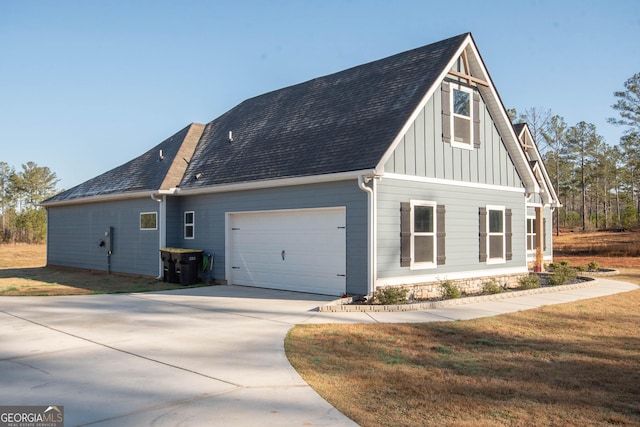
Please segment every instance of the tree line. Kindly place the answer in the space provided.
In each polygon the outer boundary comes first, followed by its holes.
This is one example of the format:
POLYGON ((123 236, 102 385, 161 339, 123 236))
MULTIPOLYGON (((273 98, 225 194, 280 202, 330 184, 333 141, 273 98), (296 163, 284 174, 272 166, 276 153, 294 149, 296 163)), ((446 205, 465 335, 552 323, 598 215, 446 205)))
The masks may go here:
POLYGON ((0 243, 43 243, 46 239, 46 212, 38 203, 57 193, 56 186, 59 181, 54 173, 47 167, 41 167, 31 161, 22 165, 19 171, 5 162, 0 162, 0 243))
POLYGON ((625 128, 618 145, 609 145, 598 132, 595 125, 582 121, 572 126, 568 125, 563 117, 552 114, 550 110, 531 108, 518 116, 514 110, 510 110, 511 119, 527 122, 541 152, 551 179, 562 204, 555 212, 554 224, 557 232, 560 227, 588 229, 627 229, 637 227, 640 223, 640 72, 624 82, 624 90, 614 92, 615 104, 611 107, 618 113, 618 117, 609 118, 608 122, 625 128))
MULTIPOLYGON (((616 101, 612 108, 618 113, 618 117, 607 119, 610 123, 626 127, 622 137, 617 145, 609 145, 598 132, 595 125, 582 121, 572 126, 568 125, 563 117, 552 114, 550 109, 530 108, 520 115, 512 108, 509 113, 513 121, 527 123, 543 157, 549 174, 563 207, 555 209, 554 225, 557 230, 562 227, 589 229, 612 228, 631 228, 640 226, 640 72, 624 82, 624 90, 613 93, 616 101)), ((41 167, 31 161, 22 165, 19 172, 5 162, 0 162, 0 243, 13 242, 40 243, 46 241, 46 211, 38 204, 57 192, 56 186, 59 181, 54 173, 47 167, 41 167)))

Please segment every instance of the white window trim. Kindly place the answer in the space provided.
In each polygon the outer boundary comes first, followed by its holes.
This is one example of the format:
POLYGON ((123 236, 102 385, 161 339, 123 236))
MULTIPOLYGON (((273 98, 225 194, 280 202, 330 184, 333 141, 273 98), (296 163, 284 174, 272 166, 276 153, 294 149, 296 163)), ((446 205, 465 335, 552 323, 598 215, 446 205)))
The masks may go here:
POLYGON ((139 226, 141 231, 150 231, 157 230, 158 228, 158 215, 157 211, 155 212, 140 212, 139 222, 139 226), (154 215, 155 219, 155 227, 153 228, 143 228, 142 225, 142 216, 144 215, 154 215))
MULTIPOLYGON (((526 218, 525 229, 527 253, 529 254, 533 254, 536 252, 535 245, 532 245, 533 249, 528 249, 529 241, 533 236, 534 239, 536 235, 535 224, 532 224, 532 232, 530 233, 528 232, 529 222, 531 220, 535 221, 535 216, 527 216, 526 218)), ((533 240, 532 243, 534 243, 533 240)))
POLYGON ((411 211, 410 218, 411 246, 411 260, 410 269, 415 270, 430 269, 437 268, 437 203, 432 201, 414 200, 410 200, 411 211), (433 209, 433 231, 429 233, 421 232, 417 234, 414 230, 415 222, 414 220, 415 206, 431 206, 433 209), (418 236, 433 236, 433 258, 431 262, 415 262, 415 250, 416 246, 415 237, 418 236))
POLYGON ((450 83, 450 118, 451 140, 451 146, 454 147, 470 150, 474 150, 473 131, 474 120, 473 113, 473 97, 474 93, 473 89, 467 87, 456 83, 450 83), (470 113, 469 117, 461 115, 455 113, 454 96, 454 91, 456 90, 469 93, 470 97, 469 106, 470 113), (455 141, 455 119, 456 117, 469 120, 469 144, 455 141))
POLYGON ((195 239, 195 211, 184 211, 183 220, 183 236, 185 240, 190 240, 195 239), (192 214, 193 222, 191 223, 187 223, 187 216, 188 214, 192 214), (190 226, 192 229, 192 236, 190 237, 187 236, 187 228, 190 226))
POLYGON ((506 236, 505 223, 506 219, 505 214, 505 206, 487 205, 486 208, 487 212, 486 219, 486 232, 487 230, 486 249, 487 259, 486 264, 502 264, 506 263, 506 236), (502 211, 502 233, 490 233, 490 211, 502 211), (491 255, 490 246, 491 236, 499 236, 500 234, 502 237, 502 258, 491 258, 490 255, 491 255))

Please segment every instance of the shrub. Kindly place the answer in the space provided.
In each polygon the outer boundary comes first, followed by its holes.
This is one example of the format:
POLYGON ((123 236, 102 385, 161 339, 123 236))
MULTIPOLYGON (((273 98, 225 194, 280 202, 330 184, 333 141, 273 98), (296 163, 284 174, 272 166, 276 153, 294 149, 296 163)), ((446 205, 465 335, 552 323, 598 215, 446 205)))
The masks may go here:
POLYGON ((529 275, 522 277, 518 280, 519 285, 518 289, 522 290, 539 288, 540 286, 540 279, 538 275, 534 274, 529 274, 529 275))
POLYGON ((564 260, 566 261, 562 261, 558 264, 561 266, 568 267, 570 265, 569 261, 568 261, 564 260))
POLYGON ((483 285, 483 294, 496 294, 504 292, 504 288, 499 285, 493 280, 486 282, 483 285))
POLYGON ((555 269, 549 280, 549 284, 553 286, 558 286, 566 284, 577 277, 577 273, 576 269, 566 266, 562 266, 555 269))
POLYGON ((588 270, 591 271, 598 271, 600 267, 598 263, 594 261, 590 261, 588 265, 588 270))
POLYGON ((448 299, 453 299, 461 297, 461 291, 456 285, 449 281, 446 281, 440 284, 440 288, 443 298, 448 299))
POLYGON ((408 290, 404 288, 392 286, 393 287, 386 287, 377 289, 374 294, 374 300, 380 304, 385 305, 390 305, 405 304, 407 300, 408 290))
POLYGON ((579 272, 583 272, 587 271, 587 266, 578 266, 574 268, 579 272))

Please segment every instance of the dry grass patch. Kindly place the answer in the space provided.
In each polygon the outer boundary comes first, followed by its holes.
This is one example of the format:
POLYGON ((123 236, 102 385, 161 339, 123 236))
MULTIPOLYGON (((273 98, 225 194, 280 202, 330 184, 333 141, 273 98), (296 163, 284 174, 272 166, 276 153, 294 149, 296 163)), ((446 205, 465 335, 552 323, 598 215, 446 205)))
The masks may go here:
POLYGON ((159 281, 152 277, 144 276, 117 274, 109 274, 105 272, 59 267, 46 267, 46 245, 27 245, 19 244, 17 245, 0 245, 0 296, 44 296, 144 292, 184 288, 183 286, 159 281))
POLYGON ((490 318, 456 322, 409 324, 309 325, 294 327, 287 336, 285 344, 289 360, 306 381, 323 397, 359 424, 365 426, 404 426, 439 425, 473 426, 514 425, 530 426, 565 425, 582 426, 615 424, 640 426, 640 336, 640 290, 609 297, 553 306, 490 318))
POLYGON ((640 255, 640 232, 610 232, 606 231, 586 232, 561 232, 560 236, 553 236, 554 257, 563 256, 593 256, 625 258, 634 257, 637 259, 640 255))
POLYGON ((0 269, 35 267, 44 267, 46 263, 46 245, 12 244, 0 244, 0 269))

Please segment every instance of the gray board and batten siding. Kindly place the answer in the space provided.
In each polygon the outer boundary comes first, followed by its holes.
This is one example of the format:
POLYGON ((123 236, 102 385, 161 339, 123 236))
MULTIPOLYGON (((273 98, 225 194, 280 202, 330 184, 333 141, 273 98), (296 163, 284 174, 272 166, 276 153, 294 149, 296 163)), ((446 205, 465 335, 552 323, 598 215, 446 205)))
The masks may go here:
POLYGON ((502 264, 490 264, 479 261, 479 208, 489 205, 500 206, 511 210, 514 219, 527 217, 523 183, 487 108, 481 97, 479 101, 480 123, 480 142, 472 149, 458 148, 442 140, 442 93, 440 88, 430 97, 385 164, 385 175, 377 186, 377 285, 384 285, 395 279, 406 277, 407 282, 427 276, 444 276, 451 273, 472 272, 526 267, 526 251, 516 249, 526 247, 525 235, 526 222, 516 220, 512 222, 512 238, 513 258, 502 264), (445 207, 445 263, 434 268, 416 269, 401 267, 399 238, 400 222, 400 204, 412 200, 434 202, 445 207))
POLYGON ((523 188, 522 182, 506 148, 483 101, 480 96, 480 147, 472 150, 454 147, 449 143, 442 142, 442 114, 441 89, 437 89, 405 134, 384 167, 385 173, 391 173, 457 181, 523 188))
POLYGON ((266 211, 342 207, 346 207, 346 291, 355 294, 367 294, 368 252, 367 248, 368 218, 368 195, 359 188, 357 180, 351 179, 341 181, 240 191, 184 196, 172 199, 167 208, 167 224, 172 224, 167 231, 167 246, 203 249, 208 253, 214 254, 214 279, 225 280, 226 276, 225 268, 226 258, 225 235, 230 232, 226 223, 227 214, 266 211), (185 211, 193 211, 195 218, 195 237, 191 239, 183 239, 183 215, 185 211))
POLYGON ((125 273, 145 275, 156 277, 159 272, 159 203, 148 197, 141 199, 133 199, 114 201, 107 203, 89 203, 57 206, 48 210, 47 264, 103 271, 108 271, 110 261, 110 271, 125 273), (140 214, 144 212, 157 212, 157 230, 140 230, 140 214), (99 244, 105 239, 105 232, 109 227, 113 227, 113 252, 109 260, 106 247, 99 244))

